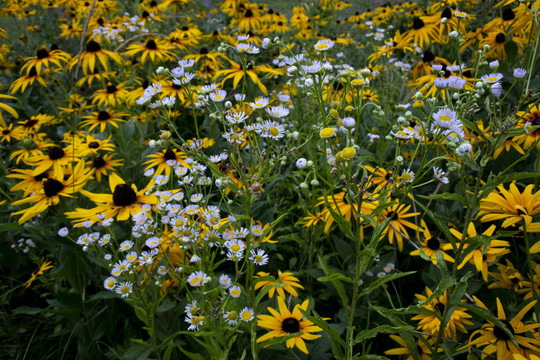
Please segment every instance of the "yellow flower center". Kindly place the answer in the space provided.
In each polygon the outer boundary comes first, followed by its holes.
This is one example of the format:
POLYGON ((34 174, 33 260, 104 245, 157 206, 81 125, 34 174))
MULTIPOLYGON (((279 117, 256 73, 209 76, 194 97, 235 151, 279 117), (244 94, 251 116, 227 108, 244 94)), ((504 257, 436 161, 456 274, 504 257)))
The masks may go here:
POLYGON ((335 130, 332 128, 325 128, 321 130, 320 133, 321 138, 328 138, 332 137, 335 133, 335 130))
POLYGON ((240 245, 236 244, 233 244, 231 247, 231 251, 236 252, 237 252, 241 249, 240 245))
POLYGON ((238 316, 236 312, 235 311, 231 311, 228 315, 228 319, 231 320, 237 320, 238 316))
POLYGON ((270 126, 269 131, 272 136, 278 136, 279 134, 279 130, 275 127, 271 127, 270 126))
POLYGON ((250 312, 246 311, 244 311, 241 316, 243 320, 247 321, 251 320, 252 317, 250 312))

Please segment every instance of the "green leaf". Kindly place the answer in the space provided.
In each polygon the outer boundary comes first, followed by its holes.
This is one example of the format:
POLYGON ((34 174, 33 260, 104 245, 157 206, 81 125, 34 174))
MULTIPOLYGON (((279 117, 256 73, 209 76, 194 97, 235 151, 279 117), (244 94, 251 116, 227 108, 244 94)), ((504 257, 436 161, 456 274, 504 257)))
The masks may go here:
POLYGON ((354 359, 363 360, 390 360, 390 359, 384 356, 380 355, 373 355, 369 354, 367 355, 363 355, 358 357, 356 356, 355 355, 354 359))
POLYGON ((514 60, 518 53, 518 47, 516 43, 514 41, 510 40, 505 43, 504 48, 508 59, 510 63, 514 60))
POLYGON ((368 294, 385 283, 393 280, 399 278, 416 273, 416 271, 409 271, 411 272, 396 273, 390 274, 383 277, 374 281, 361 291, 360 296, 363 296, 368 294))
MULTIPOLYGON (((349 311, 348 306, 348 298, 346 292, 342 283, 338 280, 330 280, 330 281, 338 293, 343 304, 348 311, 349 311)), ((319 261, 319 264, 322 270, 324 271, 325 275, 329 276, 333 273, 325 262, 321 256, 318 257, 319 261)))
MULTIPOLYGON (((332 200, 332 203, 335 204, 336 202, 332 195, 328 196, 323 197, 325 205, 335 222, 339 228, 346 236, 352 240, 356 240, 356 236, 352 230, 352 226, 351 222, 347 221, 339 212, 334 211, 328 199, 329 196, 332 200)), ((339 209, 339 207, 335 206, 339 209)), ((347 194, 344 195, 347 196, 347 194)))
POLYGON ((171 340, 171 342, 169 342, 166 350, 162 358, 164 360, 169 360, 174 346, 174 344, 171 340))
POLYGON ((16 223, 9 223, 1 225, 0 226, 0 232, 11 230, 24 230, 24 228, 18 224, 16 223))
POLYGON ((179 348, 182 352, 182 353, 190 358, 190 359, 195 360, 205 360, 204 357, 199 354, 195 353, 192 353, 188 351, 183 349, 183 348, 179 346, 179 348))
POLYGON ((363 330, 358 333, 354 340, 353 345, 375 337, 379 333, 385 333, 394 334, 403 332, 409 330, 414 329, 414 327, 410 325, 397 326, 382 325, 375 328, 367 330, 363 330))
POLYGON ((422 198, 422 199, 433 200, 446 200, 457 201, 464 205, 467 205, 468 203, 466 198, 462 196, 457 194, 447 193, 441 193, 443 194, 422 195, 417 194, 416 196, 422 198))
POLYGON ((26 306, 23 306, 13 309, 13 314, 19 314, 34 315, 39 313, 45 310, 46 309, 40 308, 30 307, 26 306))
POLYGON ((328 276, 322 277, 317 278, 318 281, 323 282, 328 282, 328 281, 332 282, 336 280, 339 280, 351 283, 354 283, 354 280, 347 277, 341 273, 334 273, 328 276))

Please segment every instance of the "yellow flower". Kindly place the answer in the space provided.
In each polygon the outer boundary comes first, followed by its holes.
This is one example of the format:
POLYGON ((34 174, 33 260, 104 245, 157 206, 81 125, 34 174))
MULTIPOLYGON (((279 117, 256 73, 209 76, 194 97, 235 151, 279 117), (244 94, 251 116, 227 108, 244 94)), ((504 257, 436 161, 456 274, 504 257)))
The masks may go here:
POLYGON ((310 321, 305 319, 300 309, 306 311, 309 304, 309 300, 305 300, 301 305, 296 304, 291 314, 287 307, 283 298, 278 297, 279 312, 269 307, 266 309, 273 315, 258 315, 258 326, 272 330, 257 339, 257 343, 267 340, 292 334, 299 334, 296 336, 285 341, 287 348, 292 348, 295 346, 307 355, 308 351, 304 340, 313 340, 318 338, 322 335, 315 335, 311 333, 323 331, 321 328, 315 325, 310 321))
POLYGON ((38 276, 43 274, 44 272, 45 271, 54 267, 51 261, 45 261, 40 267, 37 271, 35 271, 27 281, 25 284, 25 287, 28 288, 37 277, 38 276))
POLYGON ((271 299, 273 296, 276 289, 280 298, 285 298, 284 290, 293 296, 298 298, 298 294, 294 288, 295 287, 303 289, 303 286, 299 283, 299 279, 293 276, 293 274, 289 272, 282 272, 279 269, 278 272, 270 273, 262 272, 258 272, 255 278, 270 276, 276 277, 276 281, 268 280, 256 282, 255 286, 255 290, 262 288, 263 289, 268 286, 271 286, 268 295, 271 299))

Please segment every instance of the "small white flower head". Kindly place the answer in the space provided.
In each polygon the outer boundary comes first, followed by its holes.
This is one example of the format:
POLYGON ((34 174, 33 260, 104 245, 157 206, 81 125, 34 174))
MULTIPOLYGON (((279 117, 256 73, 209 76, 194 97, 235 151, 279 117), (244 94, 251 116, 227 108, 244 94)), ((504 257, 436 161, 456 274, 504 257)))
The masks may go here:
POLYGON ((232 281, 230 277, 228 275, 224 274, 222 274, 219 279, 220 284, 224 289, 228 289, 232 285, 232 281))
POLYGON ((120 245, 120 250, 122 251, 126 251, 130 250, 133 246, 134 244, 133 242, 129 240, 124 240, 120 245))
POLYGON ((113 290, 115 287, 117 283, 116 278, 112 276, 111 276, 107 278, 106 278, 104 282, 104 287, 108 290, 113 290))
POLYGON ((67 227, 65 227, 61 228, 58 232, 58 235, 62 237, 63 237, 67 236, 69 232, 67 227))
POLYGON ((167 183, 169 179, 170 178, 166 175, 156 175, 155 177, 154 175, 154 180, 157 185, 163 185, 167 183))
POLYGON ((178 61, 179 66, 183 67, 184 69, 188 69, 194 66, 195 62, 196 61, 192 59, 188 59, 186 60, 182 60, 178 61))
POLYGON ((172 73, 174 77, 179 78, 183 76, 185 72, 184 68, 182 67, 177 67, 173 69, 172 68, 171 73, 172 73))
POLYGON ((127 254, 125 259, 132 264, 136 259, 137 261, 138 255, 135 251, 132 251, 127 254))
POLYGON ((194 299, 192 302, 188 303, 185 307, 185 311, 186 315, 191 316, 197 315, 200 309, 198 306, 196 301, 194 299))
POLYGON ((160 265, 162 266, 159 266, 157 271, 159 275, 163 276, 167 274, 168 271, 165 265, 160 265))
POLYGON ((245 245, 243 241, 237 239, 233 239, 225 242, 224 245, 228 250, 234 253, 240 254, 241 255, 245 249, 245 245))
POLYGON ((188 283, 193 287, 199 287, 204 285, 211 280, 211 278, 207 276, 207 274, 202 271, 196 271, 190 275, 187 280, 188 283))
POLYGON ((287 73, 292 75, 296 73, 298 69, 296 66, 293 65, 287 68, 287 73))
POLYGON ((300 169, 301 169, 305 168, 307 164, 307 160, 304 158, 299 158, 296 162, 296 166, 300 169))
POLYGON ((251 322, 254 318, 255 317, 253 309, 246 307, 240 312, 240 319, 245 322, 251 322))
POLYGON ((261 97, 252 102, 250 102, 250 106, 254 109, 260 109, 264 108, 268 105, 269 101, 269 99, 265 97, 261 97))
POLYGON ((218 90, 209 94, 211 100, 215 102, 221 102, 225 100, 227 93, 225 90, 218 90))
POLYGON ((247 95, 239 93, 234 95, 235 100, 238 102, 244 101, 246 96, 247 95))
POLYGON ((271 44, 271 40, 269 38, 265 38, 263 39, 262 48, 264 49, 268 49, 268 48, 271 44))
POLYGON ((274 106, 269 109, 267 107, 266 111, 271 117, 276 118, 283 118, 289 115, 289 109, 286 108, 281 105, 277 106, 274 106))
POLYGON ((434 175, 435 178, 439 181, 444 184, 448 184, 449 182, 448 178, 447 178, 446 174, 443 170, 438 167, 433 167, 434 175))
POLYGON ((132 290, 133 284, 129 282, 125 281, 121 283, 116 287, 116 293, 121 295, 122 298, 126 298, 127 297, 132 293, 132 290))
POLYGON ((513 72, 514 77, 518 79, 524 78, 528 70, 526 70, 522 68, 515 68, 513 72))
POLYGON ((443 108, 432 114, 432 118, 434 119, 436 125, 440 127, 445 128, 447 129, 452 128, 457 125, 456 119, 457 115, 456 112, 448 108, 443 108))
POLYGON ((441 70, 442 70, 443 66, 442 68, 442 65, 434 64, 433 66, 432 64, 432 69, 437 72, 441 70))
POLYGON ((204 316, 188 316, 190 315, 186 316, 185 321, 190 325, 188 328, 189 331, 198 331, 200 326, 204 325, 204 316))
POLYGON ((481 80, 486 82, 489 84, 493 84, 498 82, 503 78, 503 74, 499 73, 492 73, 490 74, 482 75, 481 80))
POLYGON ((498 71, 497 70, 499 66, 499 61, 497 60, 495 60, 489 63, 489 67, 494 71, 498 71))
POLYGON ((329 40, 319 40, 314 46, 315 50, 320 51, 327 51, 334 47, 335 43, 333 41, 329 40))
POLYGON ((238 313, 235 311, 227 311, 223 316, 223 317, 227 323, 228 324, 232 326, 236 326, 238 322, 238 313))
POLYGON ((460 156, 461 157, 468 155, 471 151, 472 150, 472 146, 469 142, 465 141, 457 147, 455 151, 456 155, 460 156))
POLYGON ((533 129, 532 122, 528 121, 523 125, 524 132, 529 135, 532 133, 533 129))
POLYGON ((251 255, 249 259, 255 264, 261 266, 267 264, 269 259, 267 254, 266 254, 264 250, 260 249, 256 250, 258 251, 252 250, 250 252, 251 255))
POLYGON ((202 260, 198 255, 194 254, 190 259, 190 263, 196 263, 201 261, 202 260))
POLYGON ((160 245, 160 238, 156 237, 152 237, 148 239, 147 239, 145 243, 145 245, 152 249, 153 249, 160 245))
POLYGON ((313 86, 313 80, 311 78, 307 78, 304 83, 304 84, 306 87, 310 87, 313 86))
POLYGON ((266 138, 281 139, 285 134, 285 130, 284 126, 280 124, 275 121, 268 121, 268 120, 261 124, 258 124, 255 131, 260 134, 261 137, 266 138))
POLYGON ((450 76, 448 79, 448 87, 449 89, 454 91, 458 91, 463 89, 466 83, 466 80, 462 78, 460 78, 456 76, 450 76))
POLYGON ((104 259, 108 261, 112 259, 112 255, 110 254, 105 254, 104 257, 104 259))
POLYGON ((455 31, 451 31, 449 34, 449 37, 452 38, 456 38, 460 35, 459 34, 458 32, 454 30, 455 31))
POLYGON ((448 85, 449 82, 447 78, 436 78, 434 81, 434 86, 438 89, 445 89, 448 85))
POLYGON ((234 124, 238 124, 243 122, 249 118, 244 112, 229 111, 229 112, 225 117, 227 122, 232 125, 234 124))
POLYGON ((501 82, 497 82, 493 84, 492 84, 490 89, 492 94, 496 97, 500 97, 502 94, 502 90, 503 90, 501 82))
POLYGON ((348 129, 352 129, 356 127, 356 122, 354 118, 350 117, 346 117, 342 119, 343 126, 348 129))
POLYGON ((457 9, 454 11, 454 15, 458 18, 465 18, 467 17, 467 13, 464 12, 457 9))
POLYGON ((407 170, 404 170, 401 176, 401 178, 404 183, 409 183, 413 181, 415 176, 415 173, 409 169, 405 169, 407 170))
POLYGON ((235 285, 234 285, 230 287, 229 290, 230 295, 234 298, 236 298, 240 297, 241 293, 241 288, 239 286, 235 285))
POLYGON ((383 272, 379 272, 377 275, 378 278, 382 278, 387 275, 386 274, 383 270, 383 272))
POLYGON ((201 193, 195 193, 190 196, 190 201, 193 203, 197 203, 201 201, 203 198, 205 196, 201 193))

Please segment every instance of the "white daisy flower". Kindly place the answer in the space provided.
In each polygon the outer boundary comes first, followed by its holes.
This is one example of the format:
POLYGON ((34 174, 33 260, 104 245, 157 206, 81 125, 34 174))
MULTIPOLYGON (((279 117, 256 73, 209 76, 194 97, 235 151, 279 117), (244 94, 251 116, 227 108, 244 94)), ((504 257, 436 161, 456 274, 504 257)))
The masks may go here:
POLYGON ((235 326, 237 325, 238 321, 238 313, 235 311, 227 311, 223 316, 228 325, 235 326))
POLYGON ((225 100, 227 93, 225 90, 218 90, 209 94, 211 100, 215 102, 221 102, 225 100))
POLYGON ((435 178, 439 181, 444 184, 448 184, 449 182, 448 178, 447 178, 446 174, 443 170, 438 167, 433 167, 434 175, 435 178))
POLYGON ((104 282, 104 287, 108 290, 113 290, 115 287, 117 282, 115 277, 111 276, 111 277, 106 278, 104 282))
POLYGON ((185 321, 191 325, 188 328, 188 330, 193 331, 198 331, 200 326, 204 324, 204 316, 188 316, 190 315, 186 316, 185 321))
POLYGON ((224 289, 228 289, 232 284, 232 280, 231 279, 228 275, 224 274, 222 274, 219 279, 220 284, 224 289))
POLYGON ((236 298, 240 297, 241 293, 241 288, 239 286, 235 285, 234 285, 230 287, 229 290, 230 295, 234 298, 236 298))
POLYGON ((274 106, 269 109, 266 109, 267 112, 271 117, 276 118, 282 118, 287 116, 288 114, 289 116, 289 109, 286 108, 281 105, 277 106, 274 106))
POLYGON ((329 50, 334 47, 335 43, 333 41, 329 40, 319 40, 314 46, 315 50, 320 51, 325 51, 329 50))
POLYGON ((246 307, 240 312, 240 318, 242 321, 249 322, 253 320, 254 318, 254 313, 253 309, 246 307))
POLYGON ((251 255, 249 259, 255 263, 257 265, 261 266, 267 264, 269 259, 267 254, 266 254, 264 250, 260 249, 256 250, 258 251, 252 250, 250 251, 251 255))
POLYGON ((129 282, 125 281, 121 283, 116 287, 116 293, 121 295, 122 298, 128 297, 132 292, 132 288, 133 284, 129 282))

